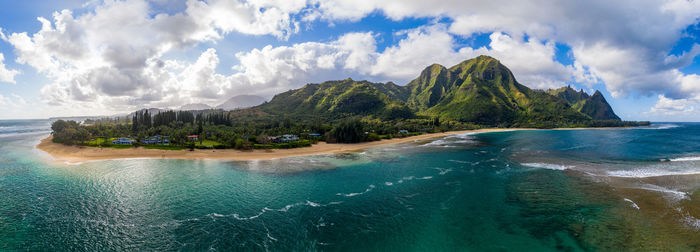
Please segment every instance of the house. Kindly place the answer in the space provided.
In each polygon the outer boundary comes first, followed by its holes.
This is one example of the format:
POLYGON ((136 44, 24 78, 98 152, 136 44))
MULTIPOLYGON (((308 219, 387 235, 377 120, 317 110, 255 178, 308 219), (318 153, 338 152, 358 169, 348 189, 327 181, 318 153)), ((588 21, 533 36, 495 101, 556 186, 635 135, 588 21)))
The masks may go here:
POLYGON ((112 144, 125 144, 130 145, 134 143, 135 141, 129 138, 120 138, 112 140, 112 144))
POLYGON ((157 144, 168 145, 169 143, 169 138, 168 136, 164 136, 156 135, 142 140, 142 143, 145 144, 157 144))
POLYGON ((281 142, 299 141, 299 137, 296 135, 288 134, 286 134, 279 137, 279 138, 281 142))
POLYGON ((400 130, 399 133, 402 134, 408 134, 410 133, 406 130, 400 130))
POLYGON ((198 135, 190 135, 186 137, 189 139, 187 140, 195 142, 199 141, 198 135))

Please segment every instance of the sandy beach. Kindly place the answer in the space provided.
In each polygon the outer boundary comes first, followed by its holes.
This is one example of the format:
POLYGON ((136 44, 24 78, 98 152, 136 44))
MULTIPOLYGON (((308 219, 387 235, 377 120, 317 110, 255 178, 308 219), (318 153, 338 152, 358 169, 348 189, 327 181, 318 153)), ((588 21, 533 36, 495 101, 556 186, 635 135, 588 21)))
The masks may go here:
POLYGON ((368 148, 379 146, 412 142, 443 137, 456 134, 526 130, 536 130, 524 128, 495 128, 489 129, 467 130, 425 134, 402 138, 385 139, 385 140, 352 144, 331 144, 320 142, 309 147, 289 149, 259 150, 244 151, 229 149, 208 150, 196 149, 192 151, 188 150, 166 150, 148 149, 141 147, 125 149, 103 148, 79 146, 68 146, 52 142, 50 136, 41 140, 36 148, 50 154, 55 160, 73 163, 89 161, 136 158, 188 159, 192 160, 201 159, 207 159, 231 161, 265 160, 299 156, 340 153, 357 151, 368 148))

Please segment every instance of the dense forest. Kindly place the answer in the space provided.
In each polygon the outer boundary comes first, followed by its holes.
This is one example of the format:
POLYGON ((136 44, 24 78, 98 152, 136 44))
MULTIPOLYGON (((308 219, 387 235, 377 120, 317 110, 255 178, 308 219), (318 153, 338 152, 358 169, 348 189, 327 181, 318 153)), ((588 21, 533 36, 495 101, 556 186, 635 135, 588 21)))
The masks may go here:
POLYGON ((136 141, 136 145, 143 145, 142 140, 155 136, 169 136, 169 146, 178 146, 190 148, 232 148, 241 149, 264 148, 290 148, 308 146, 318 141, 352 143, 377 140, 396 137, 403 137, 422 133, 479 128, 475 125, 455 122, 440 123, 438 118, 419 119, 419 118, 388 121, 370 118, 352 117, 330 122, 321 119, 300 121, 287 117, 269 116, 235 118, 239 111, 228 112, 219 110, 195 111, 165 111, 152 115, 146 110, 136 111, 129 123, 118 123, 95 121, 91 124, 80 124, 74 121, 56 120, 52 126, 53 141, 70 145, 77 144, 107 147, 114 146, 108 140, 118 138, 127 137, 136 141), (298 136, 299 140, 283 142, 274 142, 273 138, 286 134, 298 136), (187 138, 192 135, 198 135, 197 141, 192 141, 187 138), (399 133, 403 130, 411 133, 399 133))
POLYGON ((481 56, 448 68, 436 64, 428 67, 414 80, 402 87, 393 83, 375 83, 350 79, 312 84, 276 95, 272 100, 251 108, 226 111, 219 109, 184 111, 139 110, 126 117, 91 120, 82 123, 59 120, 52 125, 54 142, 109 147, 126 147, 122 144, 114 145, 111 141, 117 138, 127 138, 136 142, 132 145, 144 145, 148 148, 174 149, 181 148, 231 148, 242 149, 265 148, 290 148, 308 146, 317 141, 352 143, 427 133, 488 127, 560 128, 573 127, 614 127, 648 125, 650 122, 628 122, 620 120, 600 92, 590 96, 582 91, 577 92, 569 87, 549 91, 533 90, 517 82, 511 72, 497 60, 487 56, 481 56), (157 144, 146 141, 155 137, 157 144), (168 139, 166 143, 159 139, 168 139))

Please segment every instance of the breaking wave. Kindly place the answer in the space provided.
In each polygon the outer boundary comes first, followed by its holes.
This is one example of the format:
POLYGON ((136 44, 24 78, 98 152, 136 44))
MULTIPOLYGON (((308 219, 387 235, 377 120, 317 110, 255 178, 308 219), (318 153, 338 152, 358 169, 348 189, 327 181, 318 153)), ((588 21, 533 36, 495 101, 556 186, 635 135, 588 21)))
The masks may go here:
POLYGON ((369 186, 365 191, 361 192, 351 193, 346 194, 340 193, 338 193, 335 195, 347 197, 352 197, 360 195, 367 193, 371 191, 375 188, 375 185, 369 185, 369 186))
POLYGON ((673 171, 662 169, 644 169, 628 170, 608 171, 607 174, 609 176, 616 177, 639 178, 658 177, 662 176, 683 175, 687 175, 700 174, 700 167, 695 170, 689 170, 673 171))
POLYGON ((521 165, 530 167, 547 169, 554 170, 565 170, 570 169, 575 167, 576 166, 571 166, 555 164, 545 163, 521 163, 521 165))
POLYGON ((669 161, 674 162, 681 162, 696 161, 700 161, 700 156, 690 156, 688 157, 682 157, 669 159, 669 161))

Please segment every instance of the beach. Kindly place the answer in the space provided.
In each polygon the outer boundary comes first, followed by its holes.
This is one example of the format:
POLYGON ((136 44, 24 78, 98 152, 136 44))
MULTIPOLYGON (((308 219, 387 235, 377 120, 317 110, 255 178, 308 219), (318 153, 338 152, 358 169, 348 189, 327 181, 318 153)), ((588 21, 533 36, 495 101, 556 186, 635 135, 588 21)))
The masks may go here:
POLYGON ((229 161, 268 160, 289 157, 326 154, 340 153, 357 151, 377 146, 397 144, 419 141, 459 134, 523 130, 533 130, 522 128, 494 128, 488 129, 467 130, 425 134, 401 138, 386 139, 378 141, 349 144, 331 144, 324 142, 319 142, 309 147, 286 149, 257 150, 245 151, 230 149, 216 149, 172 150, 147 149, 142 147, 123 149, 78 146, 69 146, 52 142, 50 136, 41 140, 36 148, 50 154, 55 160, 71 163, 77 163, 89 161, 140 158, 201 160, 206 159, 229 161))

